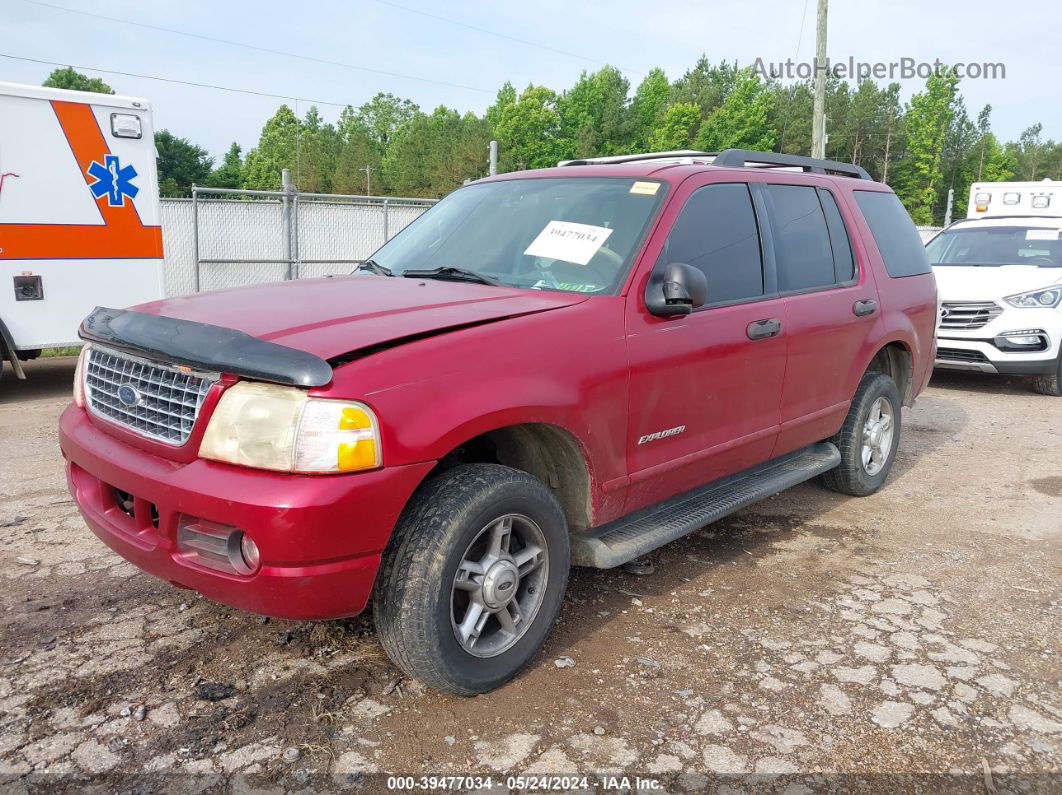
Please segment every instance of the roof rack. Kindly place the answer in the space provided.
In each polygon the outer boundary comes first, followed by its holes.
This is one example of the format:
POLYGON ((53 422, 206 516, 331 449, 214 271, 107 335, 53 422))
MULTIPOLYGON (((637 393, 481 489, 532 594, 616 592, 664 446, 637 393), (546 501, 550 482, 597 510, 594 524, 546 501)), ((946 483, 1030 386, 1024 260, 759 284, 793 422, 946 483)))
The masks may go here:
POLYGON ((728 149, 717 154, 712 165, 728 167, 797 167, 809 172, 820 173, 831 173, 868 180, 873 180, 868 172, 861 166, 837 161, 790 154, 770 153, 741 149, 728 149))
POLYGON ((717 153, 691 150, 677 150, 673 151, 656 152, 577 159, 560 161, 557 166, 607 165, 640 162, 649 160, 695 158, 714 158, 717 153))
POLYGON ((867 180, 873 179, 862 166, 843 162, 782 153, 772 153, 733 148, 718 152, 708 152, 692 150, 681 150, 579 159, 558 162, 558 166, 603 165, 633 163, 655 160, 702 160, 714 166, 737 168, 799 168, 808 172, 825 174, 830 173, 867 180))

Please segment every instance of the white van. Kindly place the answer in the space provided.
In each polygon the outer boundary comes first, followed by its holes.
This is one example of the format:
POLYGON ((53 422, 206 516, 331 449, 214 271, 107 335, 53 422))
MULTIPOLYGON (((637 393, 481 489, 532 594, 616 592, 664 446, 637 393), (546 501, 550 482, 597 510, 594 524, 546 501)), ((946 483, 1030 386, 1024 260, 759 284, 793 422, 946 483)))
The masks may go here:
POLYGON ((949 225, 926 244, 936 278, 941 304, 941 315, 938 323, 936 368, 1029 376, 1035 390, 1042 393, 1062 397, 1062 217, 1062 183, 1045 180, 1041 182, 978 183, 972 185, 968 218, 949 225))
POLYGON ((24 377, 20 361, 36 357, 42 349, 78 345, 77 329, 82 319, 98 305, 122 307, 163 297, 162 247, 153 130, 149 103, 142 99, 12 84, 0 82, 0 357, 0 370, 6 358, 19 378, 24 377))

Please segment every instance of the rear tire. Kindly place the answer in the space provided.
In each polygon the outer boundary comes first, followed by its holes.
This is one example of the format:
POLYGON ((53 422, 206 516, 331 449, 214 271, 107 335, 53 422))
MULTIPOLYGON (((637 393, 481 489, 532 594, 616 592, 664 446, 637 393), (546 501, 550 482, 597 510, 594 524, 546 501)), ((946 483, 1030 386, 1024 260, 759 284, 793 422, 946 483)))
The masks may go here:
POLYGON ((374 617, 380 642, 394 663, 410 676, 434 688, 465 696, 488 692, 510 680, 529 664, 542 646, 560 612, 570 563, 568 526, 558 501, 541 481, 521 471, 494 464, 474 464, 455 467, 433 478, 414 495, 399 521, 384 556, 373 594, 374 617))
POLYGON ((1052 396, 1062 396, 1062 353, 1060 355, 1054 374, 1039 375, 1032 378, 1031 383, 1033 390, 1041 394, 1052 396))
POLYGON ((867 496, 879 490, 888 477, 900 439, 902 422, 900 393, 895 383, 887 374, 871 372, 863 376, 841 430, 828 440, 836 445, 841 454, 841 464, 821 476, 822 484, 832 490, 853 496, 867 496))

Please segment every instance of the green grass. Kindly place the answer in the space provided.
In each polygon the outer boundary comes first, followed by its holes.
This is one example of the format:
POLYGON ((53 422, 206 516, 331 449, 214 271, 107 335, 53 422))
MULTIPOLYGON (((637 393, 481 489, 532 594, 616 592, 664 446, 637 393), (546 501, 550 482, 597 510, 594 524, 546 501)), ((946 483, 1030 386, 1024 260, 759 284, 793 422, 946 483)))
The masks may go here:
POLYGON ((42 350, 41 358, 71 356, 77 356, 81 350, 80 346, 69 346, 67 347, 54 348, 42 350))

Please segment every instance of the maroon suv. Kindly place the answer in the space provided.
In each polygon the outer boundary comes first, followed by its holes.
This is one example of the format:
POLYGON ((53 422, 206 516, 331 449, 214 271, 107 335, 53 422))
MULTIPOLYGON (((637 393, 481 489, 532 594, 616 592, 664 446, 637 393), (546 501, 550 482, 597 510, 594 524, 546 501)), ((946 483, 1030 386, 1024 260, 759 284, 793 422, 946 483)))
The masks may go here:
POLYGON ((895 194, 854 165, 732 149, 718 154, 682 152, 575 161, 551 169, 501 175, 457 190, 383 246, 354 276, 259 286, 155 302, 128 311, 99 308, 85 320, 74 402, 60 420, 70 488, 88 525, 105 543, 144 570, 227 604, 272 616, 320 620, 357 614, 371 597, 380 640, 398 666, 427 684, 464 695, 492 690, 516 674, 540 649, 560 610, 570 564, 603 568, 621 565, 744 506, 815 476, 835 491, 861 497, 883 487, 900 439, 901 409, 925 388, 934 361, 935 283, 918 235, 895 194))

